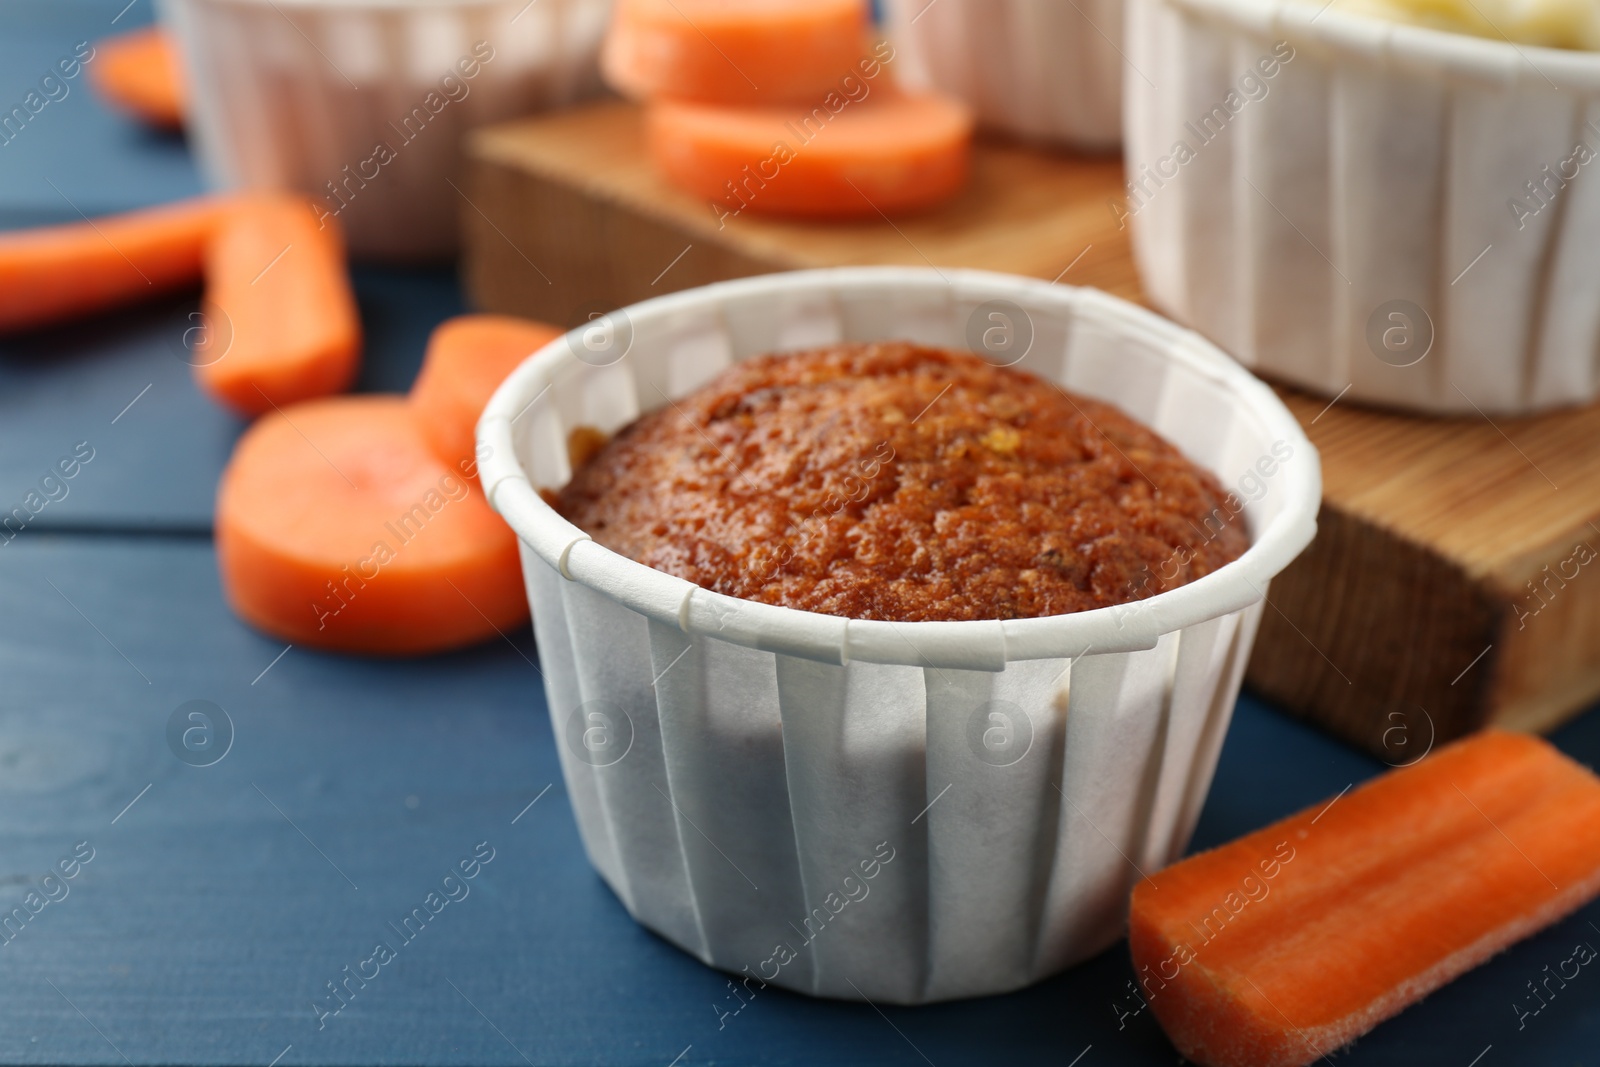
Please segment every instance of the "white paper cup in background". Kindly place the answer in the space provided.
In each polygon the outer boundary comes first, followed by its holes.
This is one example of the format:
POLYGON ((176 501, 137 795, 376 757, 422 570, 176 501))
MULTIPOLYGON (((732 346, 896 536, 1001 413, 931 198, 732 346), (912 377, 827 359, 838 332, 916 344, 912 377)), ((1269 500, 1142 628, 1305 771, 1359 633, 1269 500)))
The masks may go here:
POLYGON ((455 248, 462 200, 450 183, 460 184, 460 139, 472 127, 582 99, 600 91, 596 53, 610 11, 607 0, 162 0, 163 17, 180 39, 189 86, 189 128, 208 176, 223 187, 286 188, 306 192, 342 222, 353 254, 362 258, 414 260, 447 257, 455 248))
POLYGON ((637 920, 712 966, 810 994, 911 1004, 1014 990, 1101 950, 1121 935, 1132 882, 1182 854, 1210 782, 1269 582, 1313 537, 1320 490, 1319 457, 1272 391, 1198 336, 1107 294, 985 272, 853 268, 755 277, 672 294, 613 313, 600 329, 558 340, 528 359, 497 392, 479 423, 482 481, 492 503, 519 535, 549 707, 568 789, 590 860, 637 920), (996 322, 1012 330, 1006 362, 1115 405, 1160 432, 1233 489, 1247 471, 1274 470, 1244 509, 1253 544, 1240 559, 1184 587, 1126 606, 1047 618, 959 623, 858 621, 766 605, 715 594, 604 549, 546 505, 536 491, 568 482, 567 435, 579 425, 614 432, 642 413, 690 392, 737 359, 837 342, 906 339, 959 349, 996 322))
POLYGON ((885 11, 888 31, 897 53, 895 67, 903 84, 946 91, 970 104, 986 127, 1025 138, 1095 151, 1113 150, 1121 143, 1123 60, 1121 53, 1124 0, 886 0, 885 11))
POLYGON ((1366 18, 1313 2, 1262 0, 1130 0, 1127 47, 1131 64, 1152 73, 1156 85, 1128 76, 1127 177, 1136 184, 1125 207, 1145 288, 1156 304, 1267 376, 1332 396, 1429 413, 1525 413, 1592 401, 1600 390, 1600 178, 1600 55, 1522 46, 1366 18), (1261 73, 1281 54, 1293 55, 1268 78, 1261 73))

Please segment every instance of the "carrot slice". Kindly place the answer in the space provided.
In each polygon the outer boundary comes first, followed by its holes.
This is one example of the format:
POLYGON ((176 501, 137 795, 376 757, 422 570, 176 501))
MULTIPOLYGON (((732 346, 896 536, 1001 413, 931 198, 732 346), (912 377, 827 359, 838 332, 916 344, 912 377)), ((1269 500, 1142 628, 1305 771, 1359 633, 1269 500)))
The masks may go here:
POLYGON ((456 317, 438 326, 430 337, 423 365, 409 395, 424 437, 442 462, 475 473, 475 425, 494 391, 522 361, 564 332, 557 327, 507 316, 476 314, 456 317))
POLYGON ((283 640, 338 651, 398 655, 433 652, 470 644, 520 624, 528 614, 514 535, 461 473, 439 462, 422 438, 407 400, 397 396, 350 396, 309 401, 263 417, 242 437, 218 487, 216 541, 224 591, 232 608, 247 622, 283 640))
POLYGON ((204 197, 79 223, 0 233, 0 333, 31 329, 90 313, 103 311, 197 284, 201 277, 206 244, 234 203, 228 198, 204 197))
POLYGON ((615 11, 602 50, 601 64, 606 81, 620 93, 641 100, 667 97, 727 104, 770 104, 817 99, 856 71, 868 19, 861 0, 624 0, 615 11))
POLYGON ((261 194, 244 199, 219 230, 207 251, 205 304, 209 322, 194 352, 196 378, 205 392, 242 415, 255 416, 275 406, 342 391, 353 382, 359 366, 361 335, 358 313, 347 275, 344 245, 336 224, 329 217, 319 221, 309 200, 286 194, 261 194))
POLYGON ((1493 729, 1221 848, 1185 860, 1140 883, 1133 893, 1130 942, 1143 996, 1183 1056, 1207 1067, 1287 1067, 1314 1062, 1513 943, 1573 912, 1600 892, 1600 780, 1541 740, 1493 729))
POLYGON ((175 43, 166 32, 156 27, 149 27, 95 42, 95 63, 88 68, 92 85, 99 94, 115 107, 153 126, 173 130, 181 128, 185 117, 186 92, 180 60, 175 43))
POLYGON ((668 102, 651 105, 647 112, 647 139, 652 159, 671 181, 693 194, 707 198, 720 223, 745 211, 838 218, 865 217, 930 208, 956 194, 967 180, 973 119, 969 108, 953 99, 933 94, 881 95, 860 104, 846 104, 837 111, 821 106, 800 115, 791 108, 730 108, 668 102))

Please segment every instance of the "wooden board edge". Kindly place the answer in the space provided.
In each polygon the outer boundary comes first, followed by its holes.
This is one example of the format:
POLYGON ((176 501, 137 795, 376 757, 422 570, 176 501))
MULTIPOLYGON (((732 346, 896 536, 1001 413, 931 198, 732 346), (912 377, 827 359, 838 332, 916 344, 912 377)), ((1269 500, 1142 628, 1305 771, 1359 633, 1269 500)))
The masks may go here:
POLYGON ((1537 572, 1525 564, 1514 576, 1492 582, 1490 587, 1507 605, 1499 641, 1504 665, 1496 680, 1492 702, 1494 722, 1512 728, 1545 733, 1586 709, 1600 694, 1600 538, 1595 537, 1593 527, 1587 523, 1554 542, 1537 572))
POLYGON ((618 202, 599 203, 584 191, 530 172, 514 164, 479 158, 468 172, 466 198, 460 215, 467 234, 462 268, 468 297, 477 309, 532 318, 571 328, 597 314, 677 290, 737 277, 790 269, 793 264, 757 260, 719 246, 687 241, 682 231, 618 202))
POLYGON ((1266 699, 1393 764, 1406 762, 1421 744, 1441 743, 1472 732, 1488 721, 1493 680, 1501 659, 1495 647, 1475 660, 1486 646, 1494 646, 1505 615, 1505 603, 1459 568, 1423 548, 1324 502, 1319 517, 1319 533, 1313 544, 1270 585, 1269 601, 1247 671, 1247 684, 1266 699))

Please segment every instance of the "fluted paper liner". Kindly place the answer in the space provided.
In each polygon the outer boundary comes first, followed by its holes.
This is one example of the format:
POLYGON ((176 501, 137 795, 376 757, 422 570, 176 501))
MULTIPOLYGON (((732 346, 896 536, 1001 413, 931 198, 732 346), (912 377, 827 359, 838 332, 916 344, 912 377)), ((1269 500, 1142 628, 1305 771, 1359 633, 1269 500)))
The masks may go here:
POLYGON ((519 535, 551 715, 569 791, 589 858, 637 920, 711 965, 817 995, 913 1003, 1013 990, 1100 950, 1120 935, 1132 880, 1181 854, 1209 784, 1269 581, 1312 537, 1320 488, 1317 454, 1273 393, 1200 337, 1103 293, 978 272, 860 268, 766 276, 686 291, 625 309, 634 339, 624 359, 604 367, 580 361, 565 339, 544 348, 502 385, 479 424, 484 489, 519 535), (578 424, 613 432, 645 410, 687 393, 738 358, 830 342, 904 338, 963 348, 969 316, 989 300, 1013 301, 1033 324, 1034 345, 1018 366, 1113 403, 1157 429, 1232 486, 1278 443, 1293 450, 1265 494, 1245 507, 1254 542, 1243 558, 1187 586, 1128 606, 1041 619, 951 623, 857 621, 764 605, 712 593, 603 549, 544 504, 534 487, 559 487, 571 477, 564 441, 578 424), (579 741, 587 724, 628 735, 625 754, 595 761, 579 741), (993 726, 1019 758, 1002 767, 974 739, 993 726))
POLYGON ((1061 143, 1087 149, 1115 149, 1121 142, 1123 61, 1120 51, 1124 21, 1124 0, 886 0, 886 16, 901 79, 911 86, 940 89, 969 103, 986 126, 1031 139, 1061 143))
POLYGON ((1231 0, 1129 0, 1127 174, 1146 185, 1130 204, 1135 252, 1147 292, 1156 304, 1266 375, 1333 396, 1434 413, 1524 413, 1592 401, 1600 390, 1600 179, 1600 159, 1573 161, 1577 144, 1600 154, 1600 55, 1520 46, 1361 17, 1315 3, 1231 0), (1240 79, 1281 40, 1295 51, 1257 100, 1240 93, 1240 79), (1195 149, 1190 161, 1148 178, 1181 140, 1195 149), (1203 144, 1192 127, 1224 106, 1222 132, 1203 144), (1385 350, 1384 331, 1389 328, 1400 351, 1385 350), (1228 118, 1230 89, 1243 104, 1228 118))
POLYGON ((225 187, 286 188, 301 191, 333 210, 342 202, 327 186, 339 186, 348 205, 337 216, 357 256, 406 260, 446 256, 455 248, 463 201, 450 182, 461 184, 460 140, 470 128, 586 98, 600 91, 597 57, 610 0, 322 0, 162 0, 163 15, 178 33, 190 81, 188 126, 209 179, 225 187), (475 78, 463 78, 456 64, 482 40, 495 50, 475 78), (447 74, 468 91, 453 100, 439 86, 447 74), (391 146, 393 161, 369 164, 379 141, 391 146))

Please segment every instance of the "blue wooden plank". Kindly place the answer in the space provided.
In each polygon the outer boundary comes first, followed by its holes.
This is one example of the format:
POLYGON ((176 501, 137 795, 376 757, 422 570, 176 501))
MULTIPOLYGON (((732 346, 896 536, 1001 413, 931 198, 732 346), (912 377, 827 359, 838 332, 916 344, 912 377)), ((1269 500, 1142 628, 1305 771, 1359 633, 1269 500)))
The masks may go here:
MULTIPOLYGON (((1128 1017, 1126 946, 1017 995, 921 1009, 876 1009, 765 991, 735 1015, 725 979, 636 927, 585 863, 562 785, 527 633, 459 654, 403 663, 324 656, 255 636, 222 607, 209 543, 38 536, 0 555, 0 911, 12 908, 80 840, 95 856, 0 952, 0 1063, 197 1064, 391 1064, 669 1064, 855 1064, 1064 1064, 1092 1044, 1082 1063, 1171 1064, 1174 1056, 1147 1012, 1128 1017), (179 762, 165 740, 172 711, 197 698, 221 705, 235 726, 231 751, 209 768, 179 762), (484 840, 495 857, 408 945, 391 929, 484 840), (312 1005, 385 939, 398 956, 322 1024, 312 1005)), ((1468 1063, 1491 1044, 1495 1063, 1577 1062, 1600 1042, 1600 1000, 1577 981, 1519 1033, 1513 1005, 1581 939, 1600 945, 1600 908, 1594 908, 1497 959, 1359 1043, 1341 1062, 1356 1064, 1468 1063)), ((1377 772, 1379 765, 1245 699, 1229 737, 1198 842, 1223 841, 1377 772)), ((1591 714, 1557 738, 1589 763, 1600 757, 1600 720, 1591 714)))
MULTIPOLYGON (((29 531, 77 529, 209 530, 216 483, 243 423, 203 396, 193 382, 180 340, 198 300, 192 294, 0 341, 0 519, 21 505, 31 509, 14 520, 13 532, 25 521, 29 531), (41 480, 77 448, 93 457, 69 481, 41 486, 41 480)), ((453 268, 409 271, 360 266, 353 271, 366 339, 363 369, 356 387, 362 391, 405 391, 415 376, 429 332, 438 322, 464 309, 453 268)))
POLYGON ((25 524, 20 539, 46 529, 97 528, 208 528, 216 482, 240 428, 237 420, 202 398, 188 368, 172 351, 182 333, 180 318, 197 303, 186 297, 0 342, 0 512, 24 507, 8 531, 25 524), (55 490, 45 476, 74 451, 91 459, 55 490))
MULTIPOLYGON (((411 1064, 858 1064, 1072 1063, 1170 1064, 1175 1058, 1147 1012, 1131 1015, 1125 945, 1041 986, 1010 996, 922 1009, 874 1009, 766 992, 734 1014, 725 980, 635 926, 585 863, 562 788, 528 636, 455 655, 400 663, 326 657, 273 643, 242 628, 222 607, 208 540, 67 537, 51 530, 202 532, 208 524, 214 483, 239 426, 199 397, 168 343, 192 295, 0 344, 0 510, 9 510, 80 440, 96 455, 0 555, 0 915, 17 905, 80 840, 95 853, 9 941, 0 935, 0 1064, 411 1064), (336 1014, 318 1018, 329 983, 360 964, 443 876, 484 840, 496 851, 461 900, 448 905, 336 1014), (208 768, 180 762, 166 740, 173 711, 192 699, 226 707, 235 734, 226 756, 208 768)), ((1600 1037, 1600 1007, 1585 972, 1533 1017, 1527 989, 1583 940, 1600 945, 1600 909, 1593 908, 1503 955, 1360 1042, 1343 1060, 1371 1064, 1496 1063, 1587 1062, 1600 1037)), ((57 221, 185 196, 200 186, 181 140, 148 134, 110 114, 78 84, 0 151, 0 227, 57 221)), ((1243 699, 1197 834, 1197 847, 1227 840, 1376 773, 1377 764, 1243 699)), ((461 307, 450 272, 357 271, 369 344, 362 389, 395 390, 409 385, 430 326, 461 307)), ((11 0, 0 33, 0 102, 17 98, 74 42, 148 21, 150 0, 11 0)), ((1592 713, 1559 733, 1558 743, 1591 765, 1600 759, 1600 716, 1592 713)))
POLYGON ((75 55, 78 45, 150 23, 153 0, 7 0, 0 29, 0 114, 24 105, 30 92, 38 94, 25 122, 0 135, 0 229, 78 219, 79 210, 92 217, 200 192, 201 183, 181 136, 151 132, 113 112, 90 91, 85 72, 46 87, 40 82, 52 72, 59 77, 58 61, 75 55))

